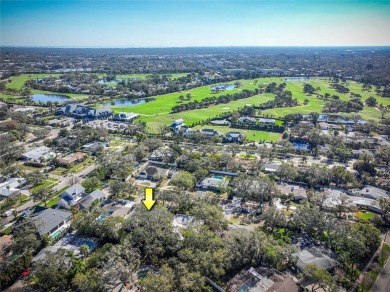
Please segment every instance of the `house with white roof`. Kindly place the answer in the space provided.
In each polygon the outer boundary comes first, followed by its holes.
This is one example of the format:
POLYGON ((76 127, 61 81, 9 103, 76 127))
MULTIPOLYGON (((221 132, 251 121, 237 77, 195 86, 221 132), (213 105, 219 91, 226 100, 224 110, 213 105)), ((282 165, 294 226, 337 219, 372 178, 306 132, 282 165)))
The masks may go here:
POLYGON ((26 180, 23 178, 11 178, 6 181, 1 183, 0 184, 0 197, 8 198, 16 193, 20 192, 20 191, 19 187, 23 184, 24 184, 26 180))
POLYGON ((129 113, 122 112, 114 114, 113 119, 115 121, 120 121, 128 123, 132 122, 134 120, 139 117, 139 114, 138 114, 131 112, 129 113))
POLYGON ((44 160, 52 158, 55 155, 51 153, 50 154, 51 149, 45 146, 41 146, 26 152, 21 155, 22 157, 28 161, 35 162, 41 162, 44 160))
POLYGON ((368 185, 367 185, 358 193, 361 195, 368 198, 375 199, 375 200, 379 198, 380 197, 384 197, 388 199, 390 198, 390 192, 379 188, 368 185))

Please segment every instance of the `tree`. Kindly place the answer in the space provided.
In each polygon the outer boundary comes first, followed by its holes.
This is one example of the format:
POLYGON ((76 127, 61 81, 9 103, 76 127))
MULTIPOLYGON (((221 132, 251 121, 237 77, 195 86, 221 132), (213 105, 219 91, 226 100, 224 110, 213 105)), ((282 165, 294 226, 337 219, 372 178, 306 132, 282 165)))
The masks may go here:
POLYGON ((45 257, 35 262, 32 268, 29 279, 30 284, 37 289, 45 291, 51 291, 57 289, 63 290, 67 290, 68 282, 67 277, 71 267, 72 262, 67 255, 67 250, 61 249, 55 253, 47 252, 45 257))
POLYGON ((386 198, 382 196, 381 196, 377 199, 376 204, 378 205, 382 212, 381 216, 383 216, 381 217, 387 220, 390 220, 390 199, 386 198))
POLYGON ((43 201, 45 205, 46 208, 47 206, 47 200, 50 198, 51 194, 51 190, 47 187, 42 187, 44 188, 39 188, 39 189, 33 192, 32 191, 32 195, 35 201, 43 201))
POLYGON ((175 287, 174 283, 176 278, 174 272, 169 266, 165 265, 160 269, 160 270, 159 274, 155 274, 151 272, 149 272, 145 278, 140 281, 140 285, 141 285, 143 291, 151 292, 158 291, 163 292, 167 292, 174 291, 175 287))
POLYGON ((385 106, 381 104, 379 108, 379 110, 381 113, 381 119, 383 120, 385 115, 390 112, 390 106, 385 106))
POLYGON ((377 104, 377 99, 371 96, 368 98, 367 97, 366 104, 367 106, 371 107, 375 107, 377 104))
POLYGON ((312 288, 311 291, 314 292, 320 289, 322 289, 327 292, 334 291, 336 291, 335 283, 333 278, 330 273, 329 273, 324 269, 318 267, 314 264, 307 264, 304 270, 305 277, 309 280, 313 282, 312 288))
POLYGON ((92 178, 85 178, 82 182, 82 186, 86 189, 84 190, 88 193, 92 192, 97 189, 100 185, 100 183, 101 183, 99 179, 95 177, 90 177, 92 178))
POLYGON ((312 112, 309 114, 311 118, 314 125, 316 125, 319 117, 319 113, 315 112, 312 112))
POLYGON ((346 208, 350 205, 352 201, 349 197, 349 196, 342 193, 339 197, 337 201, 336 209, 338 213, 338 217, 340 218, 342 217, 342 213, 345 212, 346 208))
POLYGON ((382 146, 378 148, 377 154, 380 159, 384 162, 385 162, 387 166, 389 165, 390 161, 390 146, 382 146))
POLYGON ((283 162, 277 171, 277 175, 279 176, 281 180, 284 179, 288 180, 288 181, 292 180, 299 175, 295 167, 292 163, 289 163, 283 162))
POLYGON ((284 225, 286 221, 284 214, 279 210, 275 207, 271 206, 260 216, 261 220, 264 220, 264 228, 272 232, 274 231, 274 228, 280 226, 280 227, 284 226, 284 225))
POLYGON ((34 172, 30 172, 25 175, 26 180, 28 184, 29 185, 34 186, 38 185, 45 179, 45 175, 38 171, 32 171, 34 172))
POLYGON ((354 181, 354 177, 345 167, 341 166, 335 166, 331 169, 330 173, 331 177, 331 181, 335 182, 337 187, 341 184, 347 184, 348 182, 352 182, 354 181))
POLYGON ((191 173, 190 173, 186 171, 178 173, 172 178, 171 183, 176 186, 180 189, 185 190, 189 190, 193 188, 194 186, 194 178, 191 173))

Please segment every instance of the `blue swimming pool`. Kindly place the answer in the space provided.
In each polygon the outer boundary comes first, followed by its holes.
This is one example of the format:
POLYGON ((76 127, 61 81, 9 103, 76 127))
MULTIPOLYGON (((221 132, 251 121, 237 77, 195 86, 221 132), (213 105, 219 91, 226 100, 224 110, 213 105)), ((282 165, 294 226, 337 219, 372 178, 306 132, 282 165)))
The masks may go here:
POLYGON ((223 180, 224 180, 224 177, 220 176, 213 176, 214 179, 223 180))
POLYGON ((97 244, 95 241, 88 239, 81 238, 77 239, 72 243, 73 245, 78 247, 79 248, 83 245, 87 245, 90 251, 94 250, 96 248, 97 244))
POLYGON ((114 211, 110 210, 108 211, 99 217, 99 218, 96 220, 100 222, 103 221, 113 213, 113 212, 114 211))
POLYGON ((292 143, 294 147, 298 150, 310 150, 310 144, 301 142, 295 142, 293 143, 292 143))

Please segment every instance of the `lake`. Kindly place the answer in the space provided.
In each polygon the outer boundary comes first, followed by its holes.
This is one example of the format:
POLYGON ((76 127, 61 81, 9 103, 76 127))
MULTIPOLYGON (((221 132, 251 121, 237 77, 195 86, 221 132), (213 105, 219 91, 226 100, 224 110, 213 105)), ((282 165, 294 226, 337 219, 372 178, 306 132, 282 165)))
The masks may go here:
POLYGON ((144 99, 117 99, 119 100, 115 100, 108 102, 103 103, 104 106, 134 106, 139 104, 143 104, 152 100, 144 99))
POLYGON ((71 98, 67 96, 63 95, 49 94, 34 94, 31 96, 34 102, 41 102, 45 103, 49 101, 52 102, 61 102, 59 103, 65 102, 71 100, 71 98))
POLYGON ((98 83, 101 84, 111 84, 118 83, 122 81, 135 80, 139 79, 137 78, 120 78, 110 81, 108 81, 104 79, 98 80, 98 83))
POLYGON ((289 82, 301 82, 310 80, 313 78, 307 77, 287 77, 289 78, 285 78, 284 81, 289 82))
POLYGON ((217 85, 211 86, 211 90, 217 90, 219 88, 221 90, 231 90, 235 88, 235 85, 233 84, 221 84, 217 85))

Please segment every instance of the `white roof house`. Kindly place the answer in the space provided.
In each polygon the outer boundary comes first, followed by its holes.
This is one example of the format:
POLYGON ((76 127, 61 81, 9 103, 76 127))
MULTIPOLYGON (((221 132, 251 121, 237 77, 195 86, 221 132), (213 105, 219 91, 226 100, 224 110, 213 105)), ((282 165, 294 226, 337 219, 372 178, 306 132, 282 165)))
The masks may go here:
POLYGON ((387 191, 379 188, 368 185, 367 185, 359 192, 362 196, 373 199, 377 199, 380 197, 390 198, 390 192, 387 191))
POLYGON ((40 161, 46 158, 51 158, 47 156, 45 157, 46 153, 47 154, 51 151, 50 148, 49 148, 45 146, 40 146, 30 151, 23 153, 21 156, 28 160, 35 161, 40 161))
POLYGON ((131 112, 129 113, 122 112, 115 114, 113 117, 114 120, 122 121, 126 122, 130 122, 139 117, 139 114, 138 114, 131 112))
POLYGON ((3 197, 8 197, 14 193, 20 190, 17 188, 25 182, 25 179, 23 178, 11 178, 6 181, 2 183, 0 183, 0 196, 3 197))

